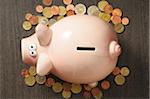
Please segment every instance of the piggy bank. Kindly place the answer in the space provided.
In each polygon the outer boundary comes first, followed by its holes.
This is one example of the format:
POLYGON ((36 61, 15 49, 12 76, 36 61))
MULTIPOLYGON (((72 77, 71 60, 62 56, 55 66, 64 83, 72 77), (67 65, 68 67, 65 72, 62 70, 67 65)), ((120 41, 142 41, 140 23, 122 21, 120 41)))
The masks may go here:
POLYGON ((45 75, 50 72, 51 73, 55 75, 61 79, 71 83, 90 84, 94 83, 103 79, 111 73, 116 65, 118 57, 121 51, 121 47, 118 43, 116 35, 113 30, 110 24, 105 22, 102 20, 94 16, 82 15, 74 15, 72 16, 66 17, 62 19, 51 26, 49 27, 45 26, 47 25, 38 24, 36 28, 35 29, 35 33, 29 37, 22 39, 21 44, 22 48, 22 59, 26 64, 35 65, 37 74, 41 75, 41 76, 45 75))

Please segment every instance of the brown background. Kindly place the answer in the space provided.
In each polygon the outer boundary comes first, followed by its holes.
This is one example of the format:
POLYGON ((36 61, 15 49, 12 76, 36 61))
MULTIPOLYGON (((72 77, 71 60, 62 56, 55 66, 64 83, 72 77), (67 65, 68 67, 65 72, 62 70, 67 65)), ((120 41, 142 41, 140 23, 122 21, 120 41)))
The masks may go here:
MULTIPOLYGON (((30 12, 35 13, 34 9, 37 4, 41 4, 41 0, 0 0, 0 93, 1 99, 15 98, 16 99, 54 99, 61 98, 61 94, 55 94, 51 89, 41 85, 36 84, 34 87, 27 87, 24 83, 22 78, 20 74, 21 69, 28 66, 24 64, 21 60, 20 49, 20 41, 23 37, 28 36, 33 33, 33 30, 28 32, 24 31, 21 26, 24 20, 24 16, 26 12, 30 12)), ((113 76, 109 76, 108 78, 111 82, 111 87, 109 91, 104 91, 104 99, 141 99, 148 98, 149 89, 148 85, 149 75, 149 69, 148 48, 149 44, 148 39, 149 41, 148 26, 148 0, 109 0, 114 7, 120 7, 124 13, 122 15, 127 16, 131 19, 130 25, 126 27, 126 31, 122 34, 118 35, 123 51, 118 63, 119 66, 124 66, 126 65, 130 67, 131 73, 129 77, 127 77, 125 85, 120 87, 115 85, 113 81, 113 76)), ((97 4, 98 0, 78 0, 80 1, 88 6, 93 4, 97 4)), ((55 4, 59 5, 63 5, 61 0, 53 0, 55 4)), ((73 95, 73 99, 83 98, 81 94, 77 95, 73 95)), ((74 4, 76 4, 77 0, 74 0, 74 4)))

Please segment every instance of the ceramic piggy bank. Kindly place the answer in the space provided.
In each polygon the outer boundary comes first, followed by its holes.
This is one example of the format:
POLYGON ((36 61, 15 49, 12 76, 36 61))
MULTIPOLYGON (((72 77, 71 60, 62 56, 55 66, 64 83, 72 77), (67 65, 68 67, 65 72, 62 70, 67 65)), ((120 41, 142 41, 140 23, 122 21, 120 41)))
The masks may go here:
POLYGON ((103 79, 111 73, 116 65, 118 57, 121 51, 121 49, 117 41, 116 35, 110 25, 97 17, 85 15, 74 15, 62 19, 51 26, 49 27, 46 26, 41 24, 37 25, 36 30, 35 28, 35 33, 29 37, 22 39, 21 43, 22 49, 22 58, 25 63, 32 65, 36 65, 36 69, 37 73, 38 74, 42 76, 45 75, 50 72, 51 73, 55 75, 61 79, 72 83, 76 83, 85 84, 94 83, 103 79))

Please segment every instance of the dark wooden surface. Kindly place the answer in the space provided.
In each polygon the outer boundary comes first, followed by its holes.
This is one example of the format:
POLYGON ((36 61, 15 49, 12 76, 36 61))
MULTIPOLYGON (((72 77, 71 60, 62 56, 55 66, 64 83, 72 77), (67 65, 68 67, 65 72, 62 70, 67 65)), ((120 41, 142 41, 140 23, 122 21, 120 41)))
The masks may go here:
MULTIPOLYGON (((31 35, 33 31, 27 32, 24 31, 21 26, 24 20, 24 16, 26 12, 30 12, 35 13, 34 9, 37 4, 41 4, 41 0, 0 0, 0 95, 1 99, 12 99, 10 98, 19 99, 54 99, 61 98, 61 94, 55 94, 51 89, 44 86, 40 86, 36 84, 34 87, 27 87, 24 83, 23 79, 20 75, 21 68, 28 67, 21 61, 20 46, 20 41, 23 37, 31 35)), ((148 50, 149 46, 148 19, 149 15, 148 14, 148 0, 109 0, 114 7, 118 7, 122 9, 124 16, 128 16, 131 20, 130 25, 126 27, 126 31, 122 34, 118 35, 119 40, 121 45, 123 49, 123 52, 119 59, 118 66, 124 66, 126 65, 130 67, 131 73, 129 77, 127 77, 125 85, 120 87, 115 85, 113 81, 113 77, 109 76, 108 78, 111 82, 111 86, 110 90, 104 92, 104 98, 107 99, 147 99, 149 96, 149 87, 148 83, 149 79, 149 61, 148 57, 149 55, 148 50)), ((88 6, 93 4, 97 4, 98 0, 79 0, 88 6)), ((62 0, 53 0, 56 5, 62 5, 62 0)), ((77 95, 73 95, 73 99, 83 98, 81 94, 77 95)), ((78 0, 74 0, 74 4, 76 4, 78 0)))

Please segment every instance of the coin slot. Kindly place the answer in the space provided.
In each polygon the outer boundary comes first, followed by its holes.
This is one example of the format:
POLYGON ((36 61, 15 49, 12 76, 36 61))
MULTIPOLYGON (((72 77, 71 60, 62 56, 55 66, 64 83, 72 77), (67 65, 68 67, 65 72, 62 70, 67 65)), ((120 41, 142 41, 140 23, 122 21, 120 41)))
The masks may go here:
POLYGON ((77 47, 77 50, 80 51, 95 51, 95 47, 77 47))

